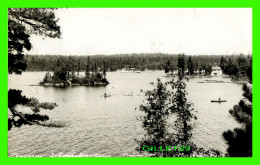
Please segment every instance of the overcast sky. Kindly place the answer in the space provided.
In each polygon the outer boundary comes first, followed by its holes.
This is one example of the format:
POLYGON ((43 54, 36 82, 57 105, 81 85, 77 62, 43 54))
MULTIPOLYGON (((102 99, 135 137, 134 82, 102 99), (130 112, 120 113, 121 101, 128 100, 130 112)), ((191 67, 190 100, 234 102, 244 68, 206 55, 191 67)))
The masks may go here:
POLYGON ((247 54, 252 52, 252 9, 248 8, 227 8, 223 9, 209 8, 208 9, 198 8, 194 9, 190 8, 116 8, 83 8, 79 9, 75 8, 73 9, 59 9, 55 11, 56 15, 59 19, 58 23, 61 27, 62 35, 62 39, 51 39, 47 38, 43 39, 38 36, 32 36, 31 40, 33 47, 28 54, 44 54, 67 55, 85 55, 106 54, 129 53, 168 53, 170 54, 183 53, 191 55, 194 54, 235 54, 242 53, 247 54))

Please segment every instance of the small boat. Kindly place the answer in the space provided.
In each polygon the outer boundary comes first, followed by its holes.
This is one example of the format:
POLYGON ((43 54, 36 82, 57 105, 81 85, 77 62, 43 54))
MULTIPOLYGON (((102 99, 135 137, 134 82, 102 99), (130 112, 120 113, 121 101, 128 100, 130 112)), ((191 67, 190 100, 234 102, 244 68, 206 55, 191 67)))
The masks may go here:
POLYGON ((228 102, 225 100, 211 100, 211 102, 215 102, 219 103, 224 102, 228 102))
POLYGON ((111 95, 110 94, 106 94, 106 93, 100 97, 108 98, 106 97, 111 97, 111 95))
POLYGON ((179 73, 177 71, 174 71, 166 73, 163 77, 174 77, 179 73))
POLYGON ((168 73, 164 76, 162 77, 174 77, 176 75, 172 73, 168 73))
POLYGON ((135 68, 123 68, 121 72, 124 73, 140 73, 140 70, 138 70, 135 68))
POLYGON ((109 97, 111 97, 111 95, 104 95, 104 98, 109 97))

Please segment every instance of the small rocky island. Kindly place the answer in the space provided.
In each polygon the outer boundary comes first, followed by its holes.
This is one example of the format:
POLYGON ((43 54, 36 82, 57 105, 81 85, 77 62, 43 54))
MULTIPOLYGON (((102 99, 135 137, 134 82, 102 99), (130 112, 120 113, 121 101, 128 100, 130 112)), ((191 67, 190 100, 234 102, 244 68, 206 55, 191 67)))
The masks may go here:
POLYGON ((41 86, 56 86, 60 87, 71 86, 105 86, 109 84, 108 80, 106 78, 106 72, 105 68, 102 72, 99 70, 93 70, 91 73, 87 68, 85 71, 85 75, 80 75, 80 72, 71 71, 65 68, 59 68, 52 72, 48 72, 46 73, 44 78, 43 79, 38 85, 41 86))

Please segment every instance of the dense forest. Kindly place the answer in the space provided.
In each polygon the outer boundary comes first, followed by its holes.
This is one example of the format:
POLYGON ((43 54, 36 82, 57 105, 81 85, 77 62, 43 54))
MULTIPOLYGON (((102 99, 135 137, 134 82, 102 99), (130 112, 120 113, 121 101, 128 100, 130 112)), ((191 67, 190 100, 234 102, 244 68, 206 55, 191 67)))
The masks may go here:
MULTIPOLYGON (((96 66, 101 68, 104 62, 105 62, 109 71, 114 71, 118 69, 121 69, 127 66, 135 67, 140 70, 146 70, 144 69, 155 70, 161 70, 165 69, 165 65, 169 60, 174 70, 177 69, 177 62, 178 54, 164 54, 158 53, 150 54, 127 54, 105 55, 83 56, 73 56, 51 55, 26 55, 25 58, 28 66, 26 71, 50 71, 54 70, 58 61, 77 71, 79 65, 80 71, 84 71, 87 64, 92 68, 96 65, 96 66)), ((220 55, 195 55, 190 57, 192 58, 194 69, 197 70, 206 66, 219 66, 222 56, 220 55)), ((244 59, 248 59, 251 55, 244 55, 240 54, 242 55, 237 55, 223 56, 235 63, 240 56, 244 59)), ((184 62, 187 63, 188 59, 187 57, 184 62)), ((187 68, 187 66, 184 67, 187 68)))
MULTIPOLYGON (((27 64, 27 71, 56 71, 58 64, 60 68, 61 67, 66 68, 66 70, 71 72, 78 71, 86 71, 86 67, 91 72, 100 71, 104 70, 104 64, 107 71, 115 71, 127 67, 133 67, 137 69, 142 71, 146 69, 151 70, 165 70, 165 72, 173 71, 177 69, 177 62, 178 54, 164 54, 158 53, 150 54, 146 54, 127 54, 105 55, 83 56, 73 56, 51 55, 26 55, 25 60, 27 64)), ((245 55, 242 54, 238 55, 197 55, 189 56, 189 58, 185 58, 185 70, 187 69, 190 75, 194 74, 196 71, 205 70, 206 74, 211 74, 211 66, 220 66, 224 74, 230 75, 234 79, 240 79, 250 72, 250 66, 252 66, 252 55, 245 55)))

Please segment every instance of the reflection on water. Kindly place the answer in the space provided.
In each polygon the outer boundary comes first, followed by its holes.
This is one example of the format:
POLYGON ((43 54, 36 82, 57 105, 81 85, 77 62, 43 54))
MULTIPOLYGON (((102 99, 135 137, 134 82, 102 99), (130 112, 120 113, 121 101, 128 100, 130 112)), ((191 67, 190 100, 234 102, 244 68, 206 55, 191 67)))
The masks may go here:
MULTIPOLYGON (((8 153, 10 157, 16 154, 23 155, 35 155, 48 156, 59 153, 68 154, 100 154, 114 156, 123 156, 124 153, 131 154, 140 154, 135 151, 137 144, 134 139, 142 139, 144 132, 140 123, 136 118, 142 114, 137 108, 143 103, 144 95, 140 90, 152 89, 148 82, 155 82, 157 78, 161 78, 163 81, 171 79, 162 76, 165 74, 161 71, 153 72, 129 73, 111 72, 107 73, 107 77, 110 83, 107 87, 76 87, 58 88, 50 87, 30 86, 28 85, 37 84, 44 76, 44 72, 25 72, 21 75, 9 75, 9 88, 21 89, 26 97, 36 97, 42 102, 46 101, 55 102, 60 106, 51 111, 42 110, 41 113, 46 114, 54 121, 62 121, 67 123, 67 127, 59 128, 51 128, 39 126, 23 126, 20 128, 13 128, 8 134, 8 153), (101 97, 105 93, 113 95, 107 98, 101 97), (132 96, 124 96, 132 93, 132 96)), ((200 81, 211 79, 226 81, 231 81, 227 78, 218 78, 191 78, 187 84, 188 100, 192 102, 197 112, 198 119, 193 132, 193 140, 199 147, 212 148, 225 152, 227 146, 221 134, 225 131, 239 126, 237 122, 231 117, 228 111, 242 98, 242 92, 241 85, 233 83, 197 83, 200 81), (220 98, 227 100, 227 103, 211 103, 210 99, 216 99, 220 98)))

